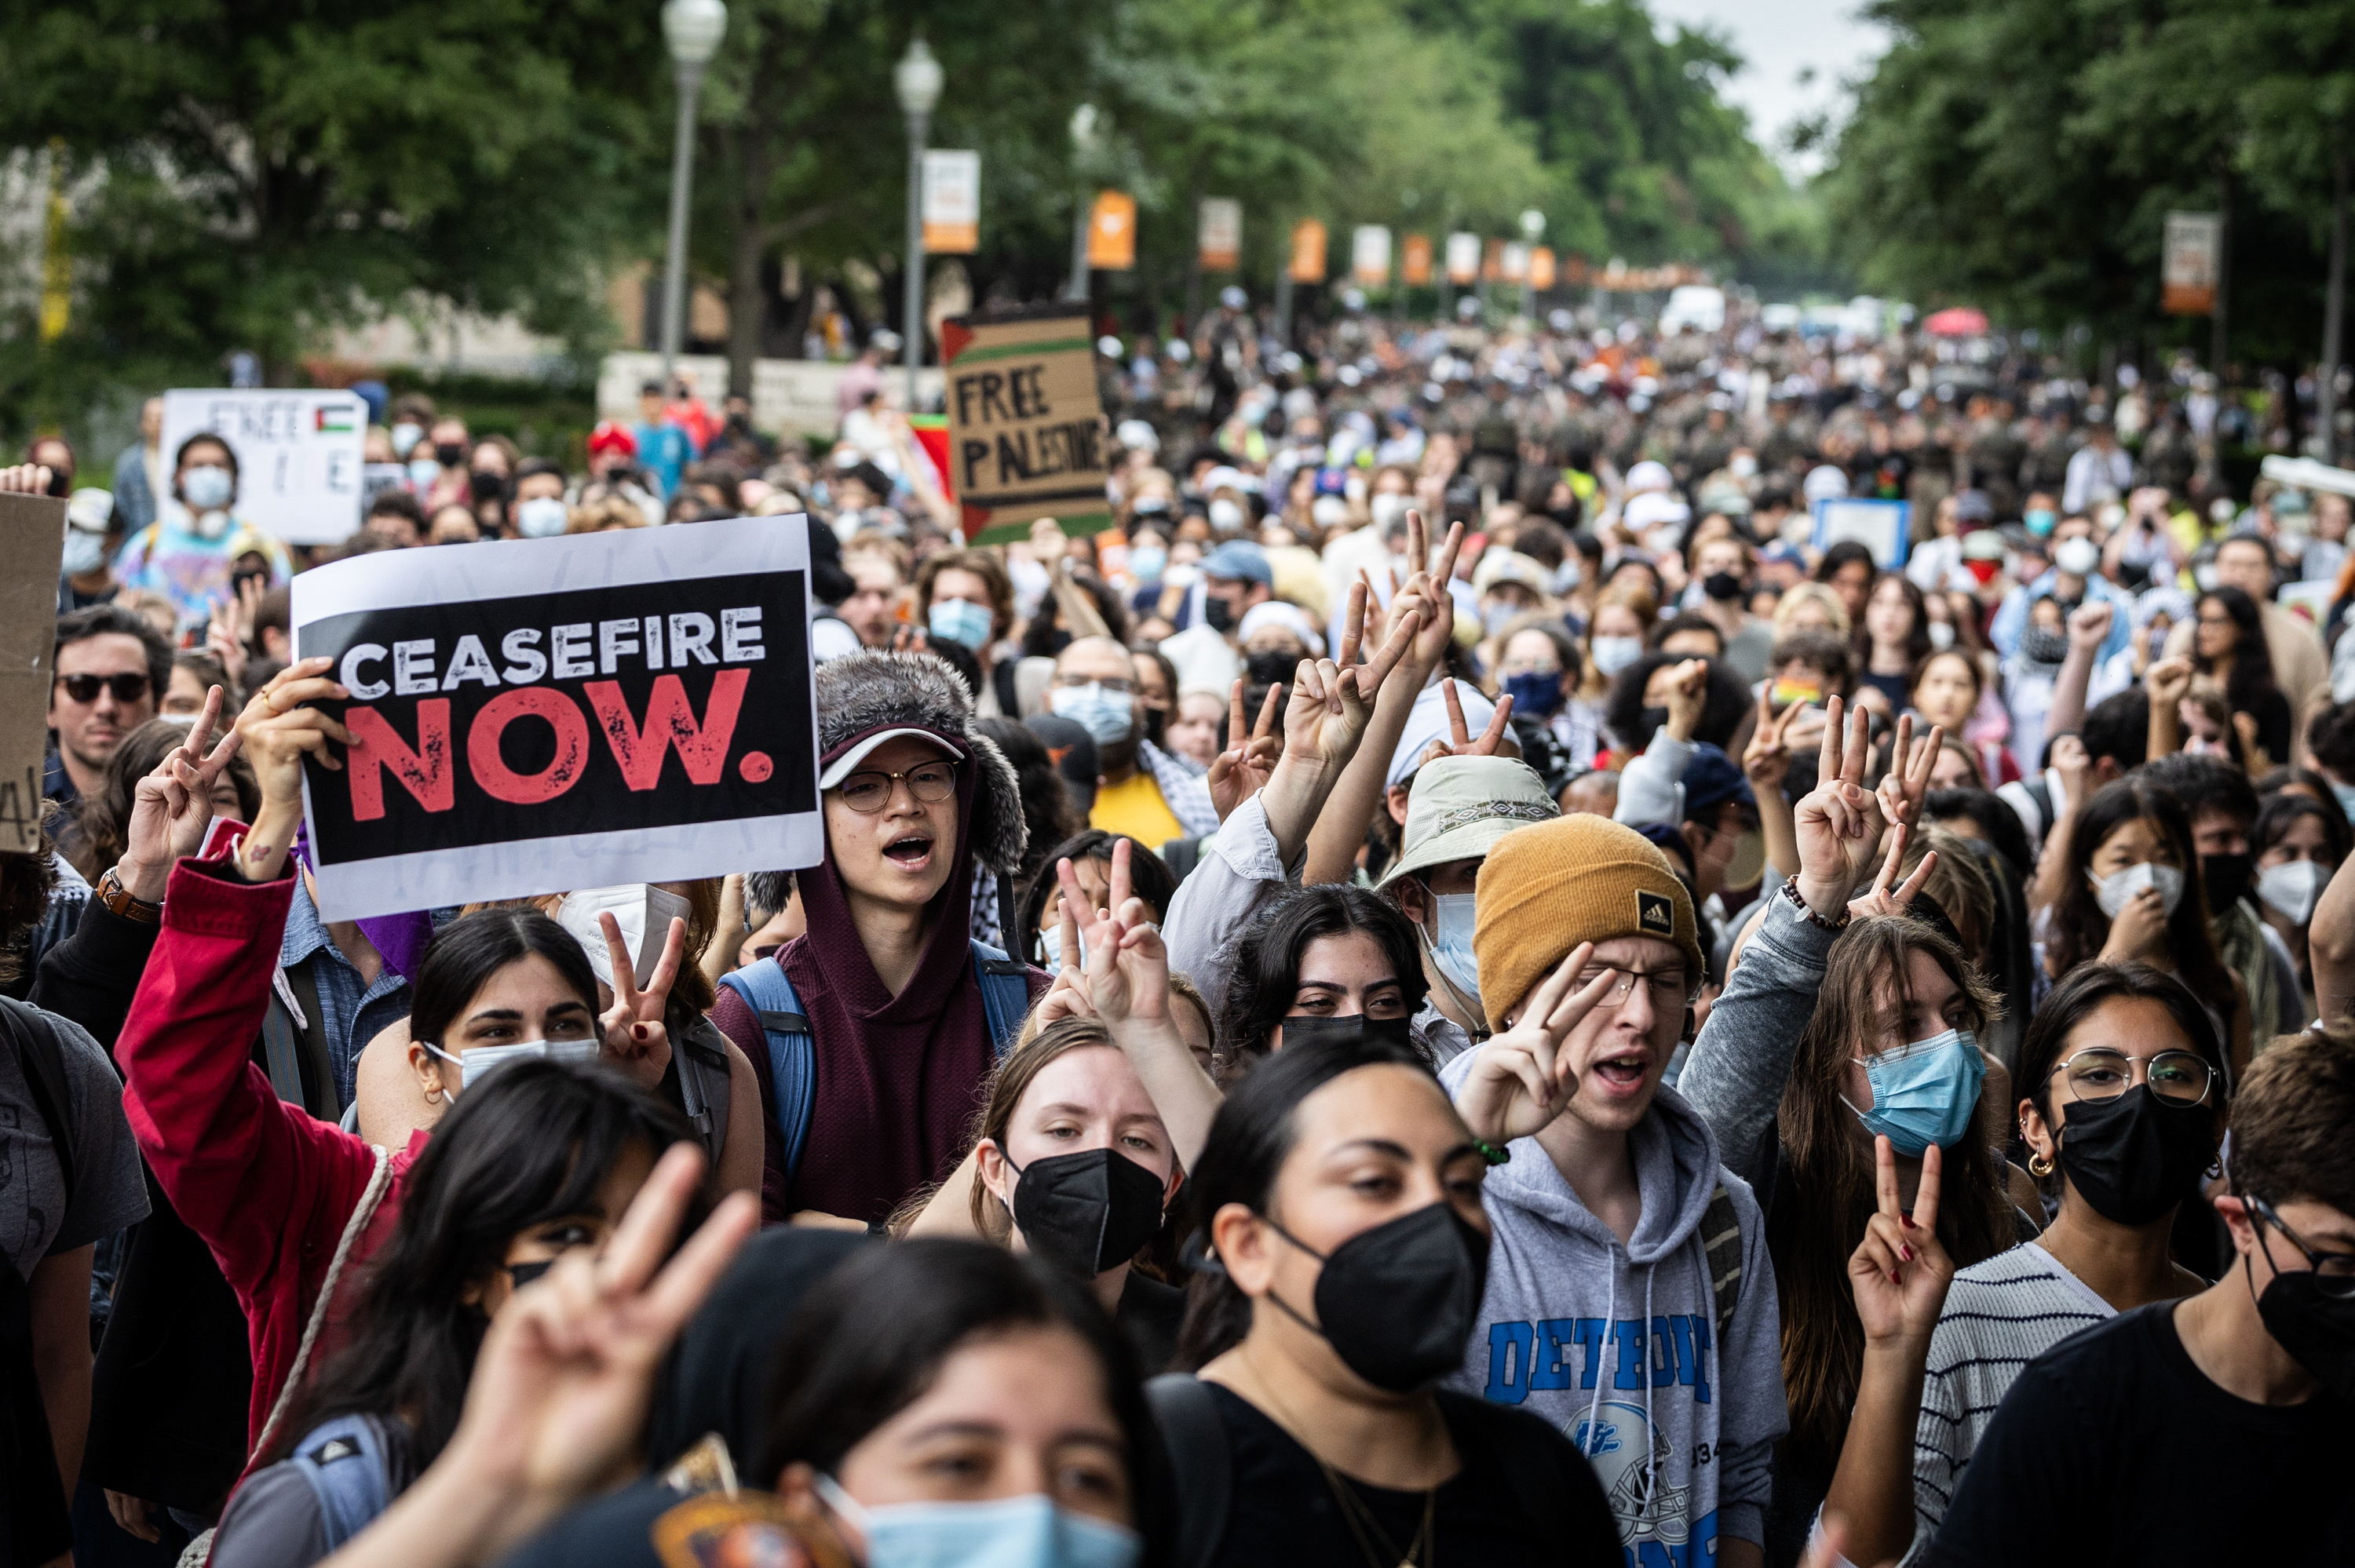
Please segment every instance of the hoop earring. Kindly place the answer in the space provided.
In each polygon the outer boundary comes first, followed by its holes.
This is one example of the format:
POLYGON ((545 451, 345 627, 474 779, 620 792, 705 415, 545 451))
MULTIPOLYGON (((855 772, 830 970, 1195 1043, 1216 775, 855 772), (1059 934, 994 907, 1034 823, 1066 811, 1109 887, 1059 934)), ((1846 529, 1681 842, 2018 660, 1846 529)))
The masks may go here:
POLYGON ((2028 1169, 2032 1175, 2040 1179, 2047 1178, 2052 1173, 2054 1167, 2052 1161, 2041 1153, 2031 1155, 2028 1164, 2028 1169))

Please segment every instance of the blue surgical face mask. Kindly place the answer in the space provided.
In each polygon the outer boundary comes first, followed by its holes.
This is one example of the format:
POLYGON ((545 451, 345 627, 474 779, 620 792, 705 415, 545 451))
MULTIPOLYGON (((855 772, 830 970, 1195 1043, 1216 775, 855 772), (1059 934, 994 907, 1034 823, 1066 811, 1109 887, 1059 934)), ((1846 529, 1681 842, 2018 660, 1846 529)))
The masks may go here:
POLYGON ((928 630, 932 637, 960 643, 977 653, 988 644, 994 626, 994 618, 988 609, 969 600, 958 599, 935 599, 929 608, 927 621, 928 630))
POLYGON ((1099 684, 1092 683, 1080 688, 1058 687, 1050 692, 1051 712, 1081 724, 1100 746, 1118 744, 1129 739, 1134 726, 1134 704, 1129 694, 1110 692, 1099 684))
POLYGON ((441 473, 441 464, 431 456, 411 459, 407 465, 408 472, 412 484, 418 486, 431 486, 438 481, 441 473))
POLYGON ((389 439, 397 458, 405 460, 410 452, 424 436, 423 427, 412 422, 400 422, 389 427, 389 439))
POLYGON ((181 489, 185 501, 191 510, 200 514, 218 510, 228 505, 234 495, 235 483, 228 470, 217 464, 207 463, 188 468, 181 475, 181 489))
POLYGON ((1547 672, 1524 672, 1506 676, 1501 683, 1502 692, 1513 699, 1513 712, 1516 715, 1526 715, 1535 717, 1550 717, 1561 705, 1563 673, 1557 670, 1547 672))
POLYGON ((1433 895, 1434 922, 1430 939, 1434 960, 1449 980, 1474 1001, 1479 997, 1477 962, 1473 945, 1476 918, 1476 895, 1472 894, 1433 895))
POLYGON ((1158 582, 1167 567, 1167 551, 1160 546, 1143 546, 1131 549, 1127 565, 1133 577, 1141 583, 1158 582))
POLYGON ((569 509, 560 498, 542 496, 520 502, 516 508, 515 516, 517 531, 521 536, 528 538, 554 537, 566 532, 570 518, 569 509))
POLYGON ((1055 923, 1042 926, 1038 933, 1041 966, 1050 971, 1058 970, 1062 967, 1060 918, 1055 923))
POLYGON ((95 570, 106 561, 107 543, 105 535, 75 527, 65 529, 60 566, 61 573, 66 576, 80 576, 95 570))
POLYGON ((917 1502, 865 1507, 853 1499, 832 1478, 820 1473, 812 1485, 829 1509, 866 1537, 865 1568, 1132 1568, 1141 1555, 1141 1540, 1133 1530, 1060 1509, 1043 1493, 981 1502, 917 1502))
POLYGON ((2041 537, 2050 535, 2057 524, 2057 514, 2050 509, 2031 508, 2023 512, 2022 522, 2031 534, 2041 537))
POLYGON ((2332 781, 2330 787, 2333 794, 2350 821, 2355 822, 2355 786, 2332 781))
POLYGON ((1888 1136, 1897 1153, 1918 1157, 1934 1142, 1944 1150, 1967 1131, 1975 1114, 1985 1070, 1974 1036, 1967 1031, 1949 1031, 1861 1059, 1874 1099, 1871 1110, 1859 1110, 1849 1103, 1869 1133, 1888 1136))

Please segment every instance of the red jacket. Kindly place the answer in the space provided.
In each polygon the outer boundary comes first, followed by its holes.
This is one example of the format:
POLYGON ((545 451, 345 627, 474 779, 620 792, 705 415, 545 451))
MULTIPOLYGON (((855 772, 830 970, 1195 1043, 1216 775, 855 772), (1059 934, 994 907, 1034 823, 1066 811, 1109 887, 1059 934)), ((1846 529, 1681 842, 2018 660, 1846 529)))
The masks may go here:
MULTIPOLYGON (((248 1442, 254 1440, 292 1370, 300 1340, 342 1233, 368 1183, 375 1158, 366 1142, 279 1099, 263 1071, 249 1060, 269 1002, 293 885, 291 876, 264 885, 246 883, 225 860, 180 862, 170 875, 160 938, 146 966, 115 1052, 128 1081, 123 1104, 140 1149, 177 1213, 208 1245, 247 1314, 253 1374, 248 1442)), ((421 1129, 392 1158, 389 1185, 368 1228, 354 1244, 309 1366, 314 1372, 342 1341, 340 1330, 360 1293, 360 1265, 390 1237, 411 1165, 429 1136, 421 1129)))

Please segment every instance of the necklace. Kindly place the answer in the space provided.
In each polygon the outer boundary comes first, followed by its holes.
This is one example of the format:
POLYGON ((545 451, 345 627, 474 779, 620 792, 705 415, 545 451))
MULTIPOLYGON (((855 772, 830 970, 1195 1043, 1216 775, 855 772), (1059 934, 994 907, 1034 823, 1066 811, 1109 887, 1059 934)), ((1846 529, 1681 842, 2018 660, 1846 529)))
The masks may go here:
MULTIPOLYGON (((1383 1568, 1394 1562, 1398 1568, 1433 1568, 1435 1563, 1435 1516, 1436 1485, 1424 1489, 1424 1509, 1419 1529, 1402 1552, 1394 1546, 1368 1505, 1344 1476, 1311 1448, 1300 1435, 1307 1431, 1275 1395, 1273 1384, 1252 1365, 1253 1380, 1260 1384, 1260 1392, 1281 1419, 1279 1423, 1316 1465, 1326 1480, 1345 1524, 1371 1568, 1383 1568)), ((1246 1349, 1246 1365, 1251 1364, 1246 1349)))

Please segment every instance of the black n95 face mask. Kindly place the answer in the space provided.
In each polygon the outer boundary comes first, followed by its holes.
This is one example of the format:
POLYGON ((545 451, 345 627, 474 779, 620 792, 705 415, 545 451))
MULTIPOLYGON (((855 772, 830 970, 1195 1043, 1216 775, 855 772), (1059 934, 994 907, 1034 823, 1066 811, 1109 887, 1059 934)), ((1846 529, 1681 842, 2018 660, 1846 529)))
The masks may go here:
POLYGON ((1026 1168, 1006 1161, 1017 1177, 1011 1213, 1030 1251, 1078 1278, 1090 1279, 1133 1258, 1158 1232, 1163 1219, 1164 1182, 1148 1169, 1109 1148, 1040 1158, 1026 1168))
POLYGON ((1318 1321, 1310 1323, 1277 1297, 1276 1306, 1327 1340, 1346 1366, 1376 1387, 1401 1394, 1423 1388, 1462 1366, 1484 1292, 1489 1241, 1443 1201, 1362 1232, 1327 1255, 1319 1255, 1270 1220, 1284 1239, 1324 1263, 1313 1297, 1318 1321))

